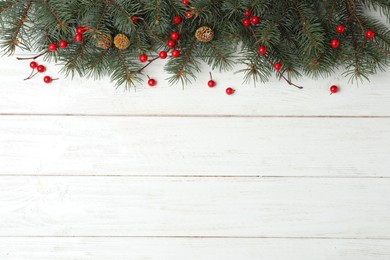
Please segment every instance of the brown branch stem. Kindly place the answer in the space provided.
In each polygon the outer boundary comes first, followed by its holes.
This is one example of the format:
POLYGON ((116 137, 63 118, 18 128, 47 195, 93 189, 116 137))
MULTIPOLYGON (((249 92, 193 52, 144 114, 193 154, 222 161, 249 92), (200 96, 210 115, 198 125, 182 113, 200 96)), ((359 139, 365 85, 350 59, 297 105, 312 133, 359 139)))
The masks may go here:
POLYGON ((45 51, 35 56, 31 57, 17 57, 17 60, 34 60, 46 54, 47 52, 48 54, 48 50, 45 51))

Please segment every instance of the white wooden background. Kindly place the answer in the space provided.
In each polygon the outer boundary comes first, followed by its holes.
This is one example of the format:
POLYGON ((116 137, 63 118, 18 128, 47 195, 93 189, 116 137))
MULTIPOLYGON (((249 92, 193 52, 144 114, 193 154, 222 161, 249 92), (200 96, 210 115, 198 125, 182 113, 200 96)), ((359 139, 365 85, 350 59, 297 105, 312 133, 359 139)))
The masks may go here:
MULTIPOLYGON (((302 79, 298 82, 306 88, 298 90, 276 80, 256 86, 242 85, 240 75, 213 72, 218 85, 214 90, 207 87, 208 73, 207 67, 196 83, 182 91, 180 86, 168 87, 164 81, 167 76, 157 68, 147 71, 160 82, 156 88, 145 87, 130 91, 116 90, 108 80, 94 81, 86 79, 62 80, 46 86, 39 77, 25 83, 22 79, 29 73, 28 63, 2 56, 0 65, 0 260, 54 260, 59 259, 118 260, 249 260, 268 259, 353 260, 390 259, 390 73, 381 73, 360 86, 350 84, 341 76, 317 80, 302 79), (342 88, 339 94, 329 96, 329 87, 336 83, 342 88), (224 94, 225 87, 234 87, 237 91, 233 97, 224 94)), ((48 75, 57 76, 58 67, 49 64, 48 75)))

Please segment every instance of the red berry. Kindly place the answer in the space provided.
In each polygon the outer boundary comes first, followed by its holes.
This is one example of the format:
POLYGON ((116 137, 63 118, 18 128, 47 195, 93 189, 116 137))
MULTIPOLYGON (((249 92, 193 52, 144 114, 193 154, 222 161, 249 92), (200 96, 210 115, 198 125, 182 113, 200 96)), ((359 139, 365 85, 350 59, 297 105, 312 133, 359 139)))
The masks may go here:
POLYGON ((57 45, 53 43, 50 43, 48 46, 48 50, 52 52, 56 51, 57 49, 57 45))
POLYGON ((170 48, 174 48, 176 44, 175 41, 171 40, 170 39, 167 43, 167 46, 170 48))
POLYGON ((172 51, 172 57, 177 58, 181 55, 180 54, 179 50, 176 50, 176 49, 172 51))
POLYGON ((185 15, 187 19, 191 19, 193 16, 193 14, 191 10, 187 10, 185 14, 185 15))
POLYGON ((31 62, 30 63, 30 67, 33 69, 37 68, 38 66, 37 62, 33 61, 31 62))
POLYGON ((173 40, 178 40, 179 38, 179 33, 175 32, 173 32, 170 34, 170 38, 173 40))
POLYGON ((227 96, 228 95, 232 95, 234 93, 234 89, 232 88, 227 88, 226 91, 227 96))
POLYGON ((63 49, 67 47, 67 42, 65 40, 61 40, 59 43, 59 47, 63 49))
POLYGON ((76 33, 79 34, 83 34, 85 32, 84 27, 79 26, 79 27, 76 28, 76 33))
POLYGON ((187 0, 182 0, 182 3, 187 6, 191 3, 187 0))
POLYGON ((74 39, 76 42, 80 42, 84 39, 83 38, 82 34, 78 33, 77 33, 74 38, 74 39))
POLYGON ((257 16, 253 16, 251 19, 251 21, 253 25, 257 25, 260 21, 260 18, 257 16))
POLYGON ((90 30, 91 29, 86 26, 83 27, 84 31, 85 32, 90 30))
POLYGON ((44 82, 48 84, 52 82, 52 78, 50 76, 46 76, 43 78, 44 82))
POLYGON ((148 81, 148 85, 152 87, 156 86, 157 83, 155 79, 149 79, 148 81))
POLYGON ((182 22, 182 18, 179 16, 174 16, 173 21, 174 24, 177 25, 181 23, 182 22))
POLYGON ((211 88, 215 87, 216 86, 216 82, 213 80, 209 80, 208 82, 208 86, 211 88))
POLYGON ((139 17, 135 16, 133 16, 131 17, 133 24, 137 24, 139 20, 139 17))
POLYGON ((336 31, 340 34, 344 33, 345 31, 345 27, 343 25, 339 25, 336 27, 336 31))
POLYGON ((334 85, 330 87, 330 92, 333 94, 338 92, 339 90, 339 88, 335 85, 334 85))
POLYGON ((167 57, 167 52, 166 51, 162 51, 159 53, 159 57, 162 59, 166 59, 167 57))
POLYGON ((248 18, 246 18, 242 20, 242 24, 246 27, 249 27, 251 24, 251 20, 248 18))
POLYGON ((258 53, 262 55, 265 55, 267 50, 265 46, 260 46, 258 49, 258 53))
POLYGON ((274 69, 278 71, 280 71, 282 67, 282 64, 278 62, 274 64, 274 69))
POLYGON ((375 32, 371 30, 367 30, 366 34, 366 38, 371 39, 375 37, 375 32))
POLYGON ((37 71, 41 73, 45 72, 46 68, 44 67, 46 66, 41 65, 37 66, 37 71))
POLYGON ((246 15, 244 16, 250 17, 252 14, 251 10, 247 9, 249 10, 245 10, 244 14, 246 15))
POLYGON ((141 54, 139 58, 140 61, 144 63, 145 62, 148 60, 148 56, 145 54, 141 54))
POLYGON ((330 44, 332 48, 338 48, 340 44, 339 40, 335 39, 333 40, 332 40, 330 44))

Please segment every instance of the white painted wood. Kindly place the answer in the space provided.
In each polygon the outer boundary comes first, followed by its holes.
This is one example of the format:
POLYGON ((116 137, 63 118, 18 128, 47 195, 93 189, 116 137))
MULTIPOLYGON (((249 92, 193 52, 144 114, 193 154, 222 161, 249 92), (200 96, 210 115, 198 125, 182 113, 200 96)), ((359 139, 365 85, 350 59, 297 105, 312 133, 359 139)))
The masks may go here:
POLYGON ((240 259, 251 260, 265 259, 270 260, 300 260, 304 259, 327 260, 386 260, 390 258, 390 240, 337 240, 321 239, 317 240, 311 239, 202 239, 154 238, 0 238, 0 259, 5 260, 67 260, 72 259, 95 260, 105 260, 109 259, 122 260, 166 260, 218 260, 236 260, 240 259))
POLYGON ((267 115, 286 116, 390 116, 390 89, 388 85, 388 73, 382 73, 372 78, 370 82, 359 85, 349 83, 343 76, 337 75, 331 78, 318 80, 300 79, 299 83, 305 86, 305 90, 298 90, 274 79, 265 84, 260 84, 256 89, 251 85, 242 85, 242 76, 231 73, 222 73, 214 72, 214 77, 219 84, 215 89, 209 89, 207 85, 209 69, 206 67, 195 83, 182 90, 181 86, 168 86, 166 81, 167 75, 161 68, 164 63, 158 63, 146 71, 159 82, 157 88, 141 87, 136 91, 124 91, 123 88, 116 90, 113 84, 107 79, 99 81, 84 79, 65 79, 58 74, 59 66, 46 64, 48 68, 47 75, 60 76, 61 80, 49 85, 43 84, 41 74, 32 80, 24 82, 23 80, 30 72, 28 61, 18 61, 13 57, 1 57, 0 62, 1 85, 0 90, 0 114, 8 113, 49 114, 99 114, 110 115, 114 114, 127 115, 242 115, 261 116, 267 115), (341 92, 336 95, 329 95, 329 87, 334 84, 341 86, 341 92), (227 96, 224 92, 227 87, 233 87, 237 90, 234 96, 227 96))
POLYGON ((358 119, 262 118, 197 118, 119 117, 1 116, 0 121, 0 175, 11 175, 144 175, 255 176, 374 176, 379 177, 390 176, 390 120, 363 118, 358 119))
POLYGON ((0 236, 218 236, 241 237, 273 237, 362 238, 390 239, 390 179, 296 178, 219 178, 115 177, 1 177, 0 188, 0 236))

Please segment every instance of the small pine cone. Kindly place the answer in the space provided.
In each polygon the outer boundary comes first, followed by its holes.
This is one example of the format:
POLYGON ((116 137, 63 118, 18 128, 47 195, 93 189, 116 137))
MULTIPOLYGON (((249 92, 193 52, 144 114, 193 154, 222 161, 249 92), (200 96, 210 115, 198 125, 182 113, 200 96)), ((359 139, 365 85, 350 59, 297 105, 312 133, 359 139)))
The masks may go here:
POLYGON ((110 35, 104 34, 100 36, 99 37, 97 41, 97 46, 102 49, 106 50, 110 48, 112 45, 112 37, 110 35))
POLYGON ((118 49, 122 50, 126 49, 130 46, 130 42, 127 36, 123 34, 119 34, 115 36, 114 40, 114 44, 118 49))
POLYGON ((202 26, 196 30, 195 36, 198 41, 206 43, 212 41, 214 37, 214 32, 211 28, 206 26, 202 26))

